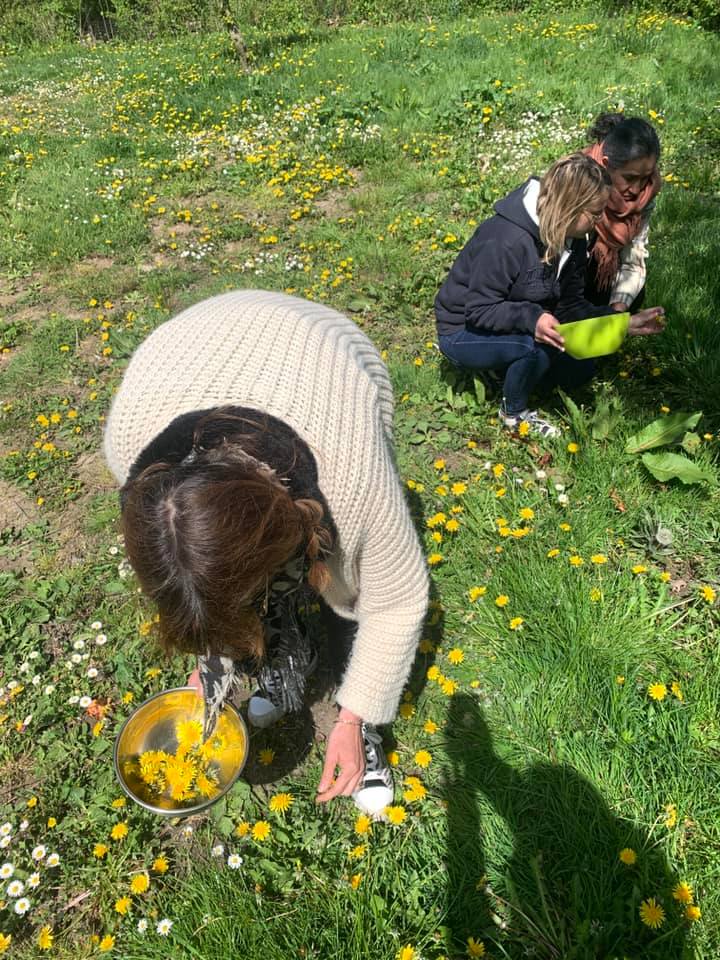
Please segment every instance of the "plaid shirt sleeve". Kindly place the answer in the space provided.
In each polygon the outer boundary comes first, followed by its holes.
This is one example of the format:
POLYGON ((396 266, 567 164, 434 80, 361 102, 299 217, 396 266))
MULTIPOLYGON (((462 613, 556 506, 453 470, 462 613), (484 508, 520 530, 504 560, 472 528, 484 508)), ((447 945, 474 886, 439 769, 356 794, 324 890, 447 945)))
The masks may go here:
POLYGON ((620 251, 620 265, 610 294, 610 303, 620 302, 629 307, 639 294, 645 284, 646 276, 646 261, 648 249, 649 222, 654 206, 654 200, 643 210, 640 230, 634 239, 620 251))

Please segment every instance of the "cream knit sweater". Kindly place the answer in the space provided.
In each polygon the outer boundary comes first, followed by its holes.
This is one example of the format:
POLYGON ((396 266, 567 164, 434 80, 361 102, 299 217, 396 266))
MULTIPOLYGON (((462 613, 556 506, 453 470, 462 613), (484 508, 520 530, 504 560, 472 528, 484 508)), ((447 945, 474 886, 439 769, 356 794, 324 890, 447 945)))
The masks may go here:
POLYGON ((392 720, 413 660, 427 604, 427 579, 425 563, 394 464, 392 442, 393 397, 387 371, 375 347, 350 319, 327 307, 278 293, 244 290, 215 296, 188 309, 159 326, 134 353, 108 415, 104 441, 105 458, 119 483, 125 483, 130 467, 144 448, 180 414, 229 403, 258 409, 285 421, 308 444, 317 461, 319 486, 327 501, 339 537, 329 562, 332 582, 323 597, 338 614, 359 623, 346 673, 336 696, 337 702, 370 722, 380 724, 392 720))

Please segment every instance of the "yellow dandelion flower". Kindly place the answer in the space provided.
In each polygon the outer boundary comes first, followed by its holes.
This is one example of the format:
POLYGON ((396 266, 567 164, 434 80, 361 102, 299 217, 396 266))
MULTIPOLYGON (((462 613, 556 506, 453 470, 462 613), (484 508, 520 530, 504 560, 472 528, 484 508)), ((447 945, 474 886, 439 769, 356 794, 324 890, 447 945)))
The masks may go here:
POLYGON ((360 885, 363 876, 359 873, 353 875, 350 879, 350 885, 353 890, 357 890, 360 885))
POLYGON ((148 874, 143 872, 143 873, 134 875, 130 883, 130 889, 133 894, 143 894, 150 888, 150 880, 148 874))
POLYGON ((530 426, 528 422, 523 419, 518 426, 518 435, 523 438, 529 435, 530 430, 530 426))
POLYGON ((530 520, 535 517, 535 513, 533 509, 528 507, 520 509, 520 517, 525 520, 530 520))
POLYGON ((111 838, 116 841, 120 841, 126 837, 128 833, 128 825, 123 822, 114 825, 111 831, 111 838))
POLYGON ((696 905, 690 905, 686 907, 685 914, 686 919, 691 922, 695 922, 701 919, 702 914, 701 909, 696 905))
POLYGON ((361 859, 365 855, 367 848, 367 844, 359 844, 354 847, 348 852, 348 859, 361 859))
POLYGON ((592 587, 589 594, 591 602, 599 602, 602 598, 602 593, 600 589, 596 587, 592 587))
POLYGON ((618 686, 623 686, 625 683, 625 676, 621 675, 617 675, 615 679, 616 684, 620 685, 618 686))
POLYGON ((260 842, 267 840, 271 832, 271 826, 267 821, 261 820, 253 824, 252 833, 253 839, 260 842))
POLYGON ((438 553, 433 553, 428 556, 427 561, 428 565, 433 566, 440 564, 444 559, 442 554, 438 553))
POLYGON ((676 805, 672 803, 665 806, 665 811, 666 815, 664 824, 667 829, 672 829, 677 823, 678 815, 676 805))
POLYGON ((259 751, 259 761, 261 765, 268 766, 272 764, 275 757, 275 751, 271 748, 265 748, 259 751))
POLYGON ((507 595, 502 594, 496 597, 495 602, 496 606, 503 608, 508 605, 510 597, 507 595))
POLYGON ((607 563, 607 557, 603 554, 595 554, 590 557, 591 562, 596 565, 602 565, 607 563))
POLYGON ((285 814, 294 802, 294 797, 289 792, 280 792, 271 797, 268 805, 271 812, 285 814))
POLYGON ((115 809, 120 809, 126 806, 126 802, 127 802, 125 797, 119 797, 112 801, 111 807, 115 809))
POLYGON ((672 693, 676 698, 680 700, 684 700, 684 696, 680 685, 677 681, 673 681, 670 688, 672 693))
POLYGON ((625 848, 620 851, 619 856, 620 861, 627 866, 631 866, 635 864, 637 860, 637 853, 631 848, 625 848))
POLYGON ((418 955, 416 951, 412 946, 408 944, 401 948, 398 952, 396 960, 419 960, 418 955))
POLYGON ((563 531, 564 532, 570 532, 572 528, 570 524, 566 522, 563 522, 559 524, 559 529, 563 531))
POLYGON ((169 863, 165 855, 159 855, 154 861, 152 867, 153 872, 163 874, 167 872, 169 868, 169 863))
POLYGON ((580 448, 578 444, 574 442, 567 443, 567 451, 572 454, 577 454, 580 448))
POLYGON ((461 496, 467 492, 467 483, 458 481, 452 484, 451 489, 452 494, 456 496, 461 496))
POLYGON ((519 629, 523 625, 524 621, 522 617, 515 617, 510 620, 509 624, 509 628, 514 631, 519 629))
POLYGON ((99 859, 103 858, 107 853, 109 849, 105 844, 101 843, 95 843, 93 850, 93 856, 99 859))
POLYGON ((475 602, 481 597, 485 595, 487 588, 483 586, 474 586, 468 591, 468 595, 471 603, 475 602))
POLYGON ((716 598, 716 592, 712 587, 708 585, 704 585, 701 589, 701 594, 704 600, 709 604, 714 603, 716 598))
POLYGON ((459 648, 456 647, 450 650, 448 654, 448 659, 451 664, 457 665, 463 662, 465 658, 464 652, 459 648))
POLYGON ((130 897, 125 896, 115 901, 114 907, 115 911, 122 915, 126 915, 130 910, 132 905, 132 901, 130 897))
POLYGON ((506 492, 506 488, 504 487, 498 487, 495 492, 495 496, 498 498, 502 498, 505 496, 506 492))
POLYGON ((415 708, 413 704, 409 703, 402 703, 399 709, 399 714, 402 719, 409 720, 414 716, 415 712, 415 708))
POLYGON ((250 824, 245 821, 240 821, 235 828, 235 834, 240 837, 248 836, 251 832, 252 828, 250 824))
POLYGON ((584 561, 582 557, 576 554, 574 554, 569 557, 569 563, 574 566, 578 566, 583 565, 584 561))
POLYGON ((499 478, 503 475, 505 471, 505 467, 503 463, 499 463, 492 466, 492 471, 495 477, 499 478))
POLYGON ((421 767, 425 768, 429 765, 432 760, 432 755, 426 750, 422 749, 417 751, 414 758, 416 764, 421 767))
POLYGON ((407 814, 405 808, 400 805, 392 805, 386 807, 384 811, 388 821, 395 825, 400 825, 405 821, 407 814))
POLYGON ((662 701, 667 694, 667 688, 665 684, 657 682, 649 685, 647 689, 648 694, 651 699, 657 702, 662 701))
POLYGON ((649 927, 653 929, 657 929, 663 925, 665 918, 665 912, 661 905, 658 904, 654 898, 649 898, 641 903, 639 910, 639 915, 642 922, 649 927))
POLYGON ((433 465, 436 470, 440 471, 445 469, 446 464, 445 460, 441 458, 436 458, 433 465))
POLYGON ((486 949, 484 943, 481 941, 476 940, 472 937, 468 937, 467 944, 467 952, 469 957, 474 958, 484 957, 486 954, 486 949))
POLYGON ((442 683, 441 688, 442 692, 447 696, 453 696, 457 690, 457 683, 453 680, 445 678, 442 683))
POLYGON ((115 942, 115 937, 111 935, 105 935, 100 941, 98 947, 101 952, 108 952, 112 950, 114 946, 115 942))
POLYGON ((681 903, 686 904, 692 903, 694 896, 692 886, 686 882, 680 881, 674 888, 672 893, 673 899, 681 903))
POLYGON ((671 580, 671 575, 668 571, 664 571, 659 574, 659 578, 661 582, 666 583, 671 580))
POLYGON ((361 836, 372 832, 372 822, 368 816, 364 814, 360 814, 355 821, 354 829, 355 833, 361 836))
POLYGON ((7 935, 0 933, 0 953, 6 952, 9 948, 12 941, 12 935, 10 934, 7 935))
POLYGON ((633 575, 640 575, 646 573, 648 568, 642 564, 636 564, 631 568, 633 575))
POLYGON ((392 750, 387 753, 387 760, 389 765, 394 767, 398 765, 400 761, 399 753, 395 750, 392 750))
POLYGON ((43 926, 39 932, 37 942, 39 949, 44 950, 48 950, 52 947, 54 938, 51 927, 47 926, 43 926))
POLYGON ((560 550, 557 548, 553 548, 549 551, 548 551, 546 556, 551 559, 553 559, 560 555, 560 550))
POLYGON ((429 719, 425 722, 423 729, 425 733, 432 734, 436 733, 438 729, 438 725, 433 720, 429 719))
POLYGON ((448 532, 453 533, 457 532, 460 528, 460 522, 456 519, 452 518, 445 523, 445 528, 448 532))

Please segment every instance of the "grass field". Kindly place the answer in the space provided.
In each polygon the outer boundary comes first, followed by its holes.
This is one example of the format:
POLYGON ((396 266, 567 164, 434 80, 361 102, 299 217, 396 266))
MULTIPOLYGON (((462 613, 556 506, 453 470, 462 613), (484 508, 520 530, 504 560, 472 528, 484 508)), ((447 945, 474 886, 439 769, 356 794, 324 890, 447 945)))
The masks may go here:
POLYGON ((717 348, 720 40, 690 24, 645 12, 610 19, 575 13, 354 27, 254 39, 247 73, 222 34, 149 44, 64 47, 29 53, 0 49, 0 709, 1 954, 29 957, 215 958, 427 960, 473 956, 516 958, 716 958, 720 952, 718 553, 720 354, 717 348), (128 356, 150 330, 185 305, 235 286, 285 290, 347 310, 384 352, 396 387, 398 458, 432 571, 433 602, 411 683, 386 741, 396 772, 395 822, 366 824, 345 800, 319 810, 313 802, 322 759, 322 703, 309 715, 253 737, 248 775, 207 818, 166 822, 125 804, 111 769, 113 736, 135 703, 186 678, 190 661, 162 658, 153 641, 153 612, 139 596, 119 541, 117 493, 99 452, 103 418, 128 356), (603 368, 601 380, 572 406, 551 399, 550 411, 567 426, 563 439, 546 447, 501 433, 493 401, 444 369, 434 345, 432 299, 457 251, 501 194, 583 142, 583 130, 598 111, 620 107, 656 121, 663 143, 664 187, 653 224, 647 305, 664 304, 670 321, 664 336, 632 344, 603 368), (704 414, 684 443, 704 479, 699 483, 658 482, 625 443, 652 420, 680 412, 704 414), (277 792, 293 797, 287 813, 272 812, 277 792))

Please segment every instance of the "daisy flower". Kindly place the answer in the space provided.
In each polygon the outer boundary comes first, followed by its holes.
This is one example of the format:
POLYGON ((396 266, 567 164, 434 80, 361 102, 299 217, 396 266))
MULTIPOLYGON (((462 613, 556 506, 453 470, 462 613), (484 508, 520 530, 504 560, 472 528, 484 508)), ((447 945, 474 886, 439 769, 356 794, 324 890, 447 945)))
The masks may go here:
POLYGON ((137 926, 137 930, 140 934, 144 934, 148 928, 148 923, 147 919, 143 918, 138 921, 137 926))
POLYGON ((9 897, 14 898, 22 897, 25 888, 23 882, 19 880, 13 880, 8 885, 6 892, 9 897))
POLYGON ((35 847, 34 848, 31 853, 32 860, 38 861, 42 860, 46 855, 47 850, 45 845, 40 844, 35 847))
POLYGON ((26 884, 30 889, 34 889, 38 887, 40 883, 41 878, 39 872, 33 872, 27 879, 26 884))
POLYGON ((223 844, 218 844, 213 846, 211 850, 211 855, 214 857, 221 857, 224 853, 224 849, 225 849, 223 844))
POLYGON ((243 862, 243 858, 237 853, 234 853, 229 855, 227 860, 227 864, 231 869, 236 870, 242 866, 243 862))
POLYGON ((48 857, 46 862, 47 866, 51 868, 60 865, 60 858, 58 852, 52 852, 48 857))
POLYGON ((156 929, 158 934, 167 937, 174 922, 166 918, 164 918, 157 923, 156 929))
POLYGON ((14 908, 15 913, 22 916, 29 910, 30 906, 30 900, 24 897, 22 897, 16 901, 14 908))
POLYGON ((14 865, 8 862, 1 865, 0 868, 0 879, 4 880, 9 879, 13 875, 14 871, 14 865))

